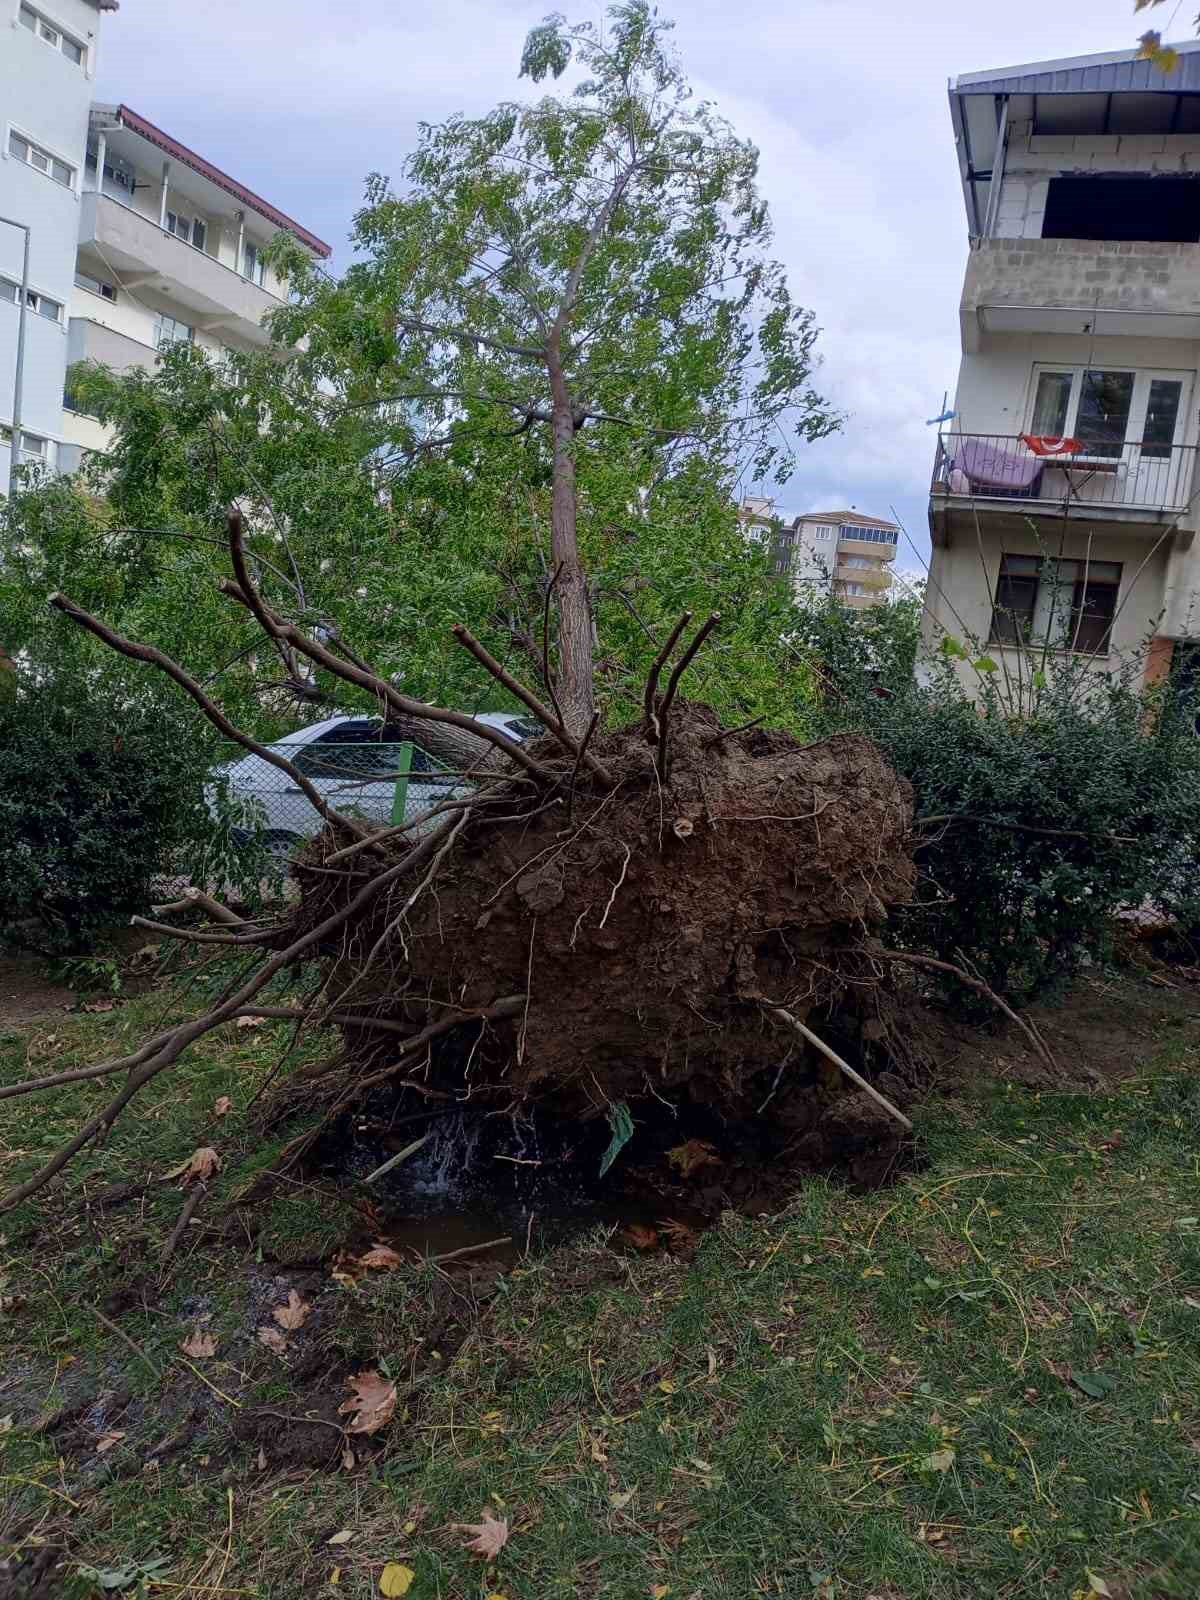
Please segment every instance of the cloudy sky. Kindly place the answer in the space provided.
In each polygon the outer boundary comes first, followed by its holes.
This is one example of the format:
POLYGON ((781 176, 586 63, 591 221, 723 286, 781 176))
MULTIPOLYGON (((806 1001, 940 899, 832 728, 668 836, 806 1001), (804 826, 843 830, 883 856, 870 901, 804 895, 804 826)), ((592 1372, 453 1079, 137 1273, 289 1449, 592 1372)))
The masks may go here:
MULTIPOLYGON (((794 297, 814 310, 822 329, 823 391, 848 415, 842 435, 805 450, 779 504, 789 512, 848 506, 883 516, 894 503, 922 553, 928 550, 925 506, 934 431, 924 426, 954 384, 958 358, 956 309, 966 247, 965 222, 946 101, 945 81, 955 73, 1130 46, 1137 35, 1132 0, 908 0, 662 0, 691 78, 761 150, 761 182, 774 216, 777 254, 788 268, 794 297)), ((419 122, 482 109, 522 93, 515 72, 525 31, 556 5, 573 18, 600 14, 598 0, 334 0, 123 0, 118 14, 105 17, 98 97, 126 103, 246 183, 334 245, 345 262, 347 231, 369 170, 397 173, 419 122)), ((1181 7, 1171 0, 1154 16, 1165 27, 1181 7)), ((1173 30, 1185 28, 1196 5, 1187 0, 1173 30)), ((911 549, 898 565, 918 568, 911 549)))

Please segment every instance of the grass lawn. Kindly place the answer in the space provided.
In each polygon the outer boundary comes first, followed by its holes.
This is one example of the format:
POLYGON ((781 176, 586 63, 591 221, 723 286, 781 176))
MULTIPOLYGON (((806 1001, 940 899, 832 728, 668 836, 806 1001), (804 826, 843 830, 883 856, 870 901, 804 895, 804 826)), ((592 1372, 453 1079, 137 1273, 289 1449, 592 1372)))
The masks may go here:
MULTIPOLYGON (((49 1193, 0 1219, 0 1553, 11 1558, 0 1595, 375 1596, 386 1586, 415 1600, 786 1596, 833 1600, 973 1600, 977 1597, 1196 1597, 1200 1577, 1200 1005, 1191 1019, 1174 1017, 1127 1079, 1103 1092, 1053 1093, 991 1082, 915 1110, 925 1168, 890 1190, 856 1196, 834 1182, 806 1180, 785 1214, 759 1220, 728 1216, 686 1259, 614 1249, 598 1234, 525 1261, 502 1277, 425 1267, 366 1274, 355 1287, 330 1277, 336 1247, 368 1227, 353 1199, 294 1182, 255 1205, 229 1208, 299 1125, 265 1145, 247 1106, 288 1042, 284 1025, 211 1035, 49 1193), (183 1199, 176 1182, 151 1182, 201 1145, 214 1145, 225 1164, 173 1261, 158 1261, 183 1199), (343 1436, 335 1424, 348 1376, 370 1366, 398 1384, 396 1417, 371 1439, 343 1436), (293 1288, 313 1311, 279 1354, 257 1336, 293 1288), (511 1530, 493 1565, 464 1547, 485 1506, 511 1530), (196 1327, 213 1335, 215 1355, 193 1359, 179 1348, 196 1327)), ((0 1039, 0 1082, 102 1059, 155 1023, 170 997, 156 992, 106 1014, 67 1016, 0 1039)), ((33 1168, 105 1091, 84 1083, 47 1098, 0 1101, 0 1178, 6 1188, 33 1168)))

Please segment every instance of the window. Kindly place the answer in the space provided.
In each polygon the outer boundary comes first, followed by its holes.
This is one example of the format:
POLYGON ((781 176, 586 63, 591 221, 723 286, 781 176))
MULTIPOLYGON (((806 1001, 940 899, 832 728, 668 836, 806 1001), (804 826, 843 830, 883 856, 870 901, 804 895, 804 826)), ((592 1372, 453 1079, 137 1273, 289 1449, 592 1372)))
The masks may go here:
MULTIPOLYGON (((63 313, 63 304, 32 289, 27 292, 27 305, 29 309, 51 321, 61 322, 63 313)), ((20 284, 6 278, 0 278, 0 299, 15 305, 20 303, 20 284)))
POLYGON ((865 585, 855 582, 846 582, 840 585, 840 593, 845 596, 856 597, 861 597, 866 595, 870 592, 865 585))
POLYGON ((168 209, 166 216, 166 230, 201 251, 205 250, 206 236, 206 224, 201 218, 189 218, 168 209))
POLYGON ((114 303, 117 301, 117 292, 114 286, 106 282, 81 271, 76 270, 74 281, 77 287, 84 289, 114 303))
POLYGON ((1168 460, 1181 434, 1186 415, 1185 384, 1191 382, 1182 375, 1113 369, 1072 368, 1036 368, 1030 432, 1054 438, 1075 437, 1084 445, 1084 454, 1094 460, 1115 460, 1124 456, 1129 446, 1141 447, 1130 453, 1127 464, 1136 465, 1136 460, 1168 460))
MULTIPOLYGON (((24 458, 46 459, 49 441, 45 438, 22 430, 21 441, 21 453, 24 458)), ((7 426, 0 426, 0 443, 11 446, 12 436, 12 428, 7 426)))
POLYGON ((1052 648, 1090 653, 1107 651, 1122 573, 1121 563, 1046 559, 1042 557, 1003 555, 997 584, 990 636, 992 642, 1014 645, 1041 644, 1052 648))
POLYGON ((878 564, 869 557, 854 555, 842 557, 841 564, 845 567, 859 569, 872 569, 878 564))
POLYGON ((872 543, 894 544, 897 540, 894 530, 848 525, 841 525, 838 530, 841 539, 872 543))
POLYGON ((261 285, 264 280, 265 267, 262 257, 262 251, 260 247, 246 240, 243 247, 243 273, 246 278, 261 285))
POLYGON ((85 46, 50 22, 32 7, 22 3, 19 12, 19 20, 22 26, 53 48, 60 51, 77 66, 84 63, 86 51, 85 46))
MULTIPOLYGON (((105 193, 112 194, 113 189, 125 191, 131 198, 137 186, 135 170, 131 164, 116 156, 110 156, 105 162, 101 187, 105 193)), ((90 176, 96 173, 98 158, 98 148, 94 144, 86 150, 85 169, 90 176)), ((118 194, 113 197, 121 200, 126 203, 123 195, 118 194)))
POLYGON ((824 525, 819 525, 815 530, 815 536, 818 541, 827 541, 831 540, 834 534, 835 530, 832 526, 824 525))
POLYGON ((154 330, 154 344, 157 349, 164 350, 175 344, 188 344, 194 340, 194 328, 164 313, 160 313, 155 317, 154 330))
POLYGON ((74 188, 76 172, 73 167, 59 160, 43 149, 27 140, 15 131, 9 131, 9 155, 41 172, 68 188, 74 188))

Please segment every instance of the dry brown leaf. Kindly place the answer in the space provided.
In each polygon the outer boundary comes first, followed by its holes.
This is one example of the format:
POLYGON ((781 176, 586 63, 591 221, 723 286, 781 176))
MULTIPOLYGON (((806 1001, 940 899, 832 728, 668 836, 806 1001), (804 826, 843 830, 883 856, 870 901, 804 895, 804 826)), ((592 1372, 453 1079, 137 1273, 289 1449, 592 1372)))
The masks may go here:
POLYGON ((289 1292, 287 1304, 273 1308, 272 1315, 281 1328, 290 1331, 298 1329, 304 1325, 313 1309, 294 1289, 289 1292))
POLYGON ((264 1026, 269 1019, 264 1017, 248 1016, 242 1016, 236 1019, 236 1027, 239 1029, 256 1029, 264 1026))
POLYGON ((658 1225, 671 1249, 680 1254, 693 1250, 699 1241, 695 1231, 685 1223, 676 1219, 661 1219, 658 1225))
POLYGON ((720 1158, 713 1146, 706 1141, 692 1138, 668 1151, 668 1160, 679 1172, 682 1177, 689 1178, 693 1172, 706 1165, 720 1165, 720 1158))
POLYGON ((352 1470, 356 1463, 356 1458, 353 1451, 348 1444, 344 1446, 341 1458, 341 1464, 344 1470, 352 1470))
POLYGON ((658 1234, 655 1229, 636 1223, 632 1223, 622 1230, 622 1237, 637 1249, 643 1251, 647 1251, 655 1248, 659 1241, 658 1234))
POLYGON ((82 1008, 85 1013, 105 1013, 114 1011, 116 1003, 113 999, 100 999, 86 1003, 82 1008))
POLYGON ((257 1460, 257 1467, 259 1471, 266 1470, 268 1463, 264 1448, 260 1444, 257 1460))
POLYGON ((373 1268, 383 1270, 394 1270, 404 1265, 404 1260, 398 1252, 378 1240, 360 1257, 355 1258, 355 1264, 364 1268, 373 1268))
POLYGON ((210 1332, 197 1327, 186 1340, 182 1342, 180 1347, 183 1353, 191 1357, 201 1359, 214 1356, 217 1348, 215 1336, 210 1332))
POLYGON ((451 1531, 470 1534, 472 1538, 467 1541, 465 1548, 492 1561, 508 1542, 509 1528, 507 1518, 496 1519, 486 1507, 481 1514, 482 1520, 477 1524, 454 1523, 450 1525, 451 1531))
POLYGON ((387 1424, 394 1414, 397 1397, 395 1384, 372 1368, 347 1380, 353 1394, 339 1408, 339 1414, 353 1413, 352 1420, 345 1430, 351 1434, 372 1434, 387 1424))
POLYGON ((218 1117, 225 1117, 233 1108, 233 1104, 232 1099, 228 1096, 221 1096, 215 1102, 213 1106, 213 1114, 218 1117))
POLYGON ((350 1529, 343 1529, 326 1540, 326 1544, 332 1546, 339 1546, 349 1543, 354 1537, 354 1531, 350 1529))
POLYGON ((195 1180, 208 1181, 222 1166, 221 1160, 216 1150, 210 1147, 198 1147, 184 1162, 164 1175, 164 1179, 180 1178, 182 1185, 186 1186, 195 1180))
POLYGON ((279 1329, 268 1326, 260 1326, 257 1331, 258 1339, 265 1345, 272 1349, 276 1354, 283 1355, 288 1347, 286 1338, 279 1329))
POLYGON ((101 1454, 105 1453, 114 1447, 127 1436, 124 1430, 114 1430, 105 1433, 97 1440, 96 1453, 101 1454))
POLYGON ((343 1252, 339 1252, 335 1258, 330 1270, 331 1279, 345 1287, 356 1288, 359 1280, 359 1275, 357 1271, 357 1261, 343 1252))

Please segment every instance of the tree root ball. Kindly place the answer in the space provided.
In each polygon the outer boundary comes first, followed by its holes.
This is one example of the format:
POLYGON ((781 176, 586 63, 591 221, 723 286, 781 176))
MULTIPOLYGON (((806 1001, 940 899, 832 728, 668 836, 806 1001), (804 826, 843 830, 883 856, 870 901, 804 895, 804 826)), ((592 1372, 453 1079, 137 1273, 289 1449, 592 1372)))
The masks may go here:
MULTIPOLYGON (((459 1013, 465 1022, 396 1072, 431 1093, 466 1093, 507 1109, 534 1101, 559 1115, 598 1115, 616 1101, 691 1099, 739 1116, 752 1112, 798 1043, 764 1008, 781 1005, 801 1017, 869 990, 877 971, 869 952, 870 931, 912 896, 912 792, 868 739, 850 734, 807 745, 780 731, 724 733, 709 707, 679 703, 671 710, 668 777, 661 782, 644 729, 634 726, 598 738, 593 747, 615 782, 609 791, 567 768, 553 802, 518 784, 473 809, 429 882, 401 916, 423 873, 396 883, 329 949, 325 1004, 410 1024, 414 1032, 459 1013), (528 996, 510 1020, 482 1023, 469 1017, 509 996, 528 996)), ((365 880, 303 870, 299 922, 312 926, 365 880)), ((355 1068, 370 1077, 397 1059, 397 1035, 348 1026, 344 1043, 355 1068)), ((546 759, 549 740, 533 748, 546 759)))

